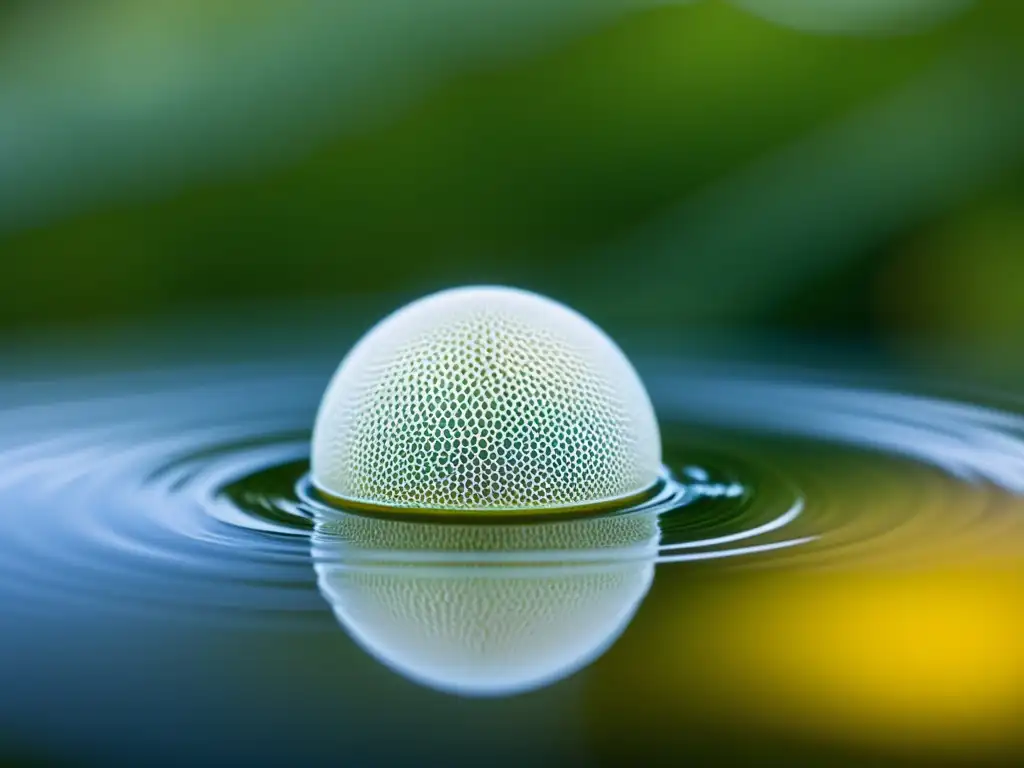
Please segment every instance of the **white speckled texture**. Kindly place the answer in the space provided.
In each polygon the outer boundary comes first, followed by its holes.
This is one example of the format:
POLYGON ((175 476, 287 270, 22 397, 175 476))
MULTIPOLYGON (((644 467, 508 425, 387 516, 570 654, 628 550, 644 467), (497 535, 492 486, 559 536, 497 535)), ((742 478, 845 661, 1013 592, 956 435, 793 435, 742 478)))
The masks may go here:
POLYGON ((580 506, 637 494, 657 482, 661 459, 660 435, 649 397, 632 366, 612 340, 587 319, 563 305, 536 294, 502 287, 476 287, 449 290, 415 301, 380 322, 347 354, 325 393, 315 425, 312 449, 312 476, 318 487, 345 500, 388 507, 454 510, 520 510, 580 506))

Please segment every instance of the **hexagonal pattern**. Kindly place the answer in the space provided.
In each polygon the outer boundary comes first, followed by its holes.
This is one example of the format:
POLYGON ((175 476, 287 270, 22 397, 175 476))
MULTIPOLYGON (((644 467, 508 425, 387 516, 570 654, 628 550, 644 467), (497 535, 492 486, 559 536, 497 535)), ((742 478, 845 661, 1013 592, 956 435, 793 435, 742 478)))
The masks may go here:
POLYGON ((451 510, 519 510, 586 505, 634 494, 654 484, 660 469, 660 437, 651 404, 642 383, 621 351, 600 329, 567 307, 532 293, 505 288, 466 288, 441 292, 408 305, 374 327, 343 360, 324 397, 314 430, 312 465, 314 482, 327 492, 347 500, 378 506, 451 510))

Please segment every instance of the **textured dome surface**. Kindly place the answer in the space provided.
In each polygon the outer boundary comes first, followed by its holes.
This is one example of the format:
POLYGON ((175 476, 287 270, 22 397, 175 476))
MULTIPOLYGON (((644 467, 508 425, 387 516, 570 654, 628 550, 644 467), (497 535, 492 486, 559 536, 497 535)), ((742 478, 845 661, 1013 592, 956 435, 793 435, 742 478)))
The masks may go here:
POLYGON ((634 369, 616 345, 598 328, 573 310, 533 293, 497 287, 451 289, 414 302, 381 321, 346 356, 326 391, 314 428, 311 472, 318 488, 343 500, 376 506, 448 510, 522 510, 583 506, 638 494, 656 482, 660 469, 660 436, 650 400, 634 369))

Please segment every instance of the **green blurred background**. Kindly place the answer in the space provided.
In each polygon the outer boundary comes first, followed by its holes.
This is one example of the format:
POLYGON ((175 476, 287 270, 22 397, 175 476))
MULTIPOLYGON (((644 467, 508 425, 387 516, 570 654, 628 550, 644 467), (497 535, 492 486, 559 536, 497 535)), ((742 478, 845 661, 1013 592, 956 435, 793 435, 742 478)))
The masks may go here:
POLYGON ((6 270, 0 284, 0 326, 8 337, 45 329, 125 325, 216 308, 260 308, 314 300, 332 304, 386 292, 413 294, 458 283, 507 281, 573 302, 603 323, 637 323, 670 329, 781 332, 876 341, 897 349, 924 343, 1004 362, 1024 331, 1024 6, 1015 0, 709 0, 677 3, 634 0, 360 0, 296 3, 279 0, 116 0, 9 2, 0 5, 0 248, 6 270))

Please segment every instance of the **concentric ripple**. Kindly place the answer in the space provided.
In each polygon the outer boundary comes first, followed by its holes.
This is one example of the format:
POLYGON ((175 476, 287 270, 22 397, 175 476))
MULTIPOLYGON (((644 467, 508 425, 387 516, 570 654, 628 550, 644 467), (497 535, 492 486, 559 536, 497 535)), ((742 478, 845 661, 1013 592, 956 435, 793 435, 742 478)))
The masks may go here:
POLYGON ((650 364, 644 371, 665 433, 666 479, 660 494, 618 516, 656 519, 660 542, 653 549, 564 546, 558 530, 539 538, 543 546, 517 545, 503 551, 439 546, 333 547, 324 542, 346 542, 348 513, 326 506, 307 491, 309 429, 329 368, 310 361, 286 366, 230 366, 73 381, 43 388, 11 387, 5 390, 0 470, 0 590, 19 611, 117 611, 210 621, 313 616, 324 612, 313 566, 327 556, 346 568, 507 564, 560 567, 629 556, 664 564, 700 562, 786 567, 847 561, 1019 553, 1024 537, 1019 493, 1024 492, 1024 417, 993 408, 894 392, 809 383, 777 373, 650 364))

